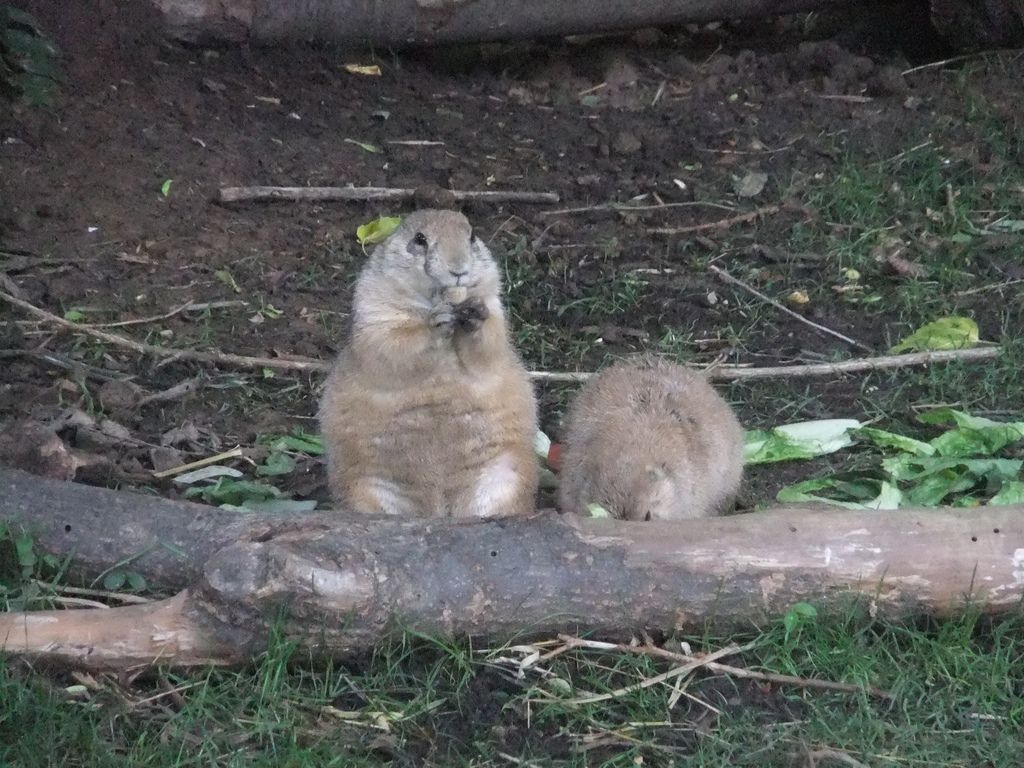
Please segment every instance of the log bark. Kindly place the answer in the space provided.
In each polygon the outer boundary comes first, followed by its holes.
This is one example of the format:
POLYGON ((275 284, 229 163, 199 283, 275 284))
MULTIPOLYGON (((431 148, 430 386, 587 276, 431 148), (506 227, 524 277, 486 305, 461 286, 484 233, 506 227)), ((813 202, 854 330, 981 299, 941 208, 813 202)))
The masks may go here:
POLYGON ((398 626, 440 636, 475 636, 493 639, 585 631, 616 638, 638 629, 657 631, 757 624, 779 616, 796 601, 809 601, 823 610, 845 608, 856 597, 878 616, 899 619, 921 614, 948 615, 969 602, 989 615, 1014 610, 1024 598, 1024 506, 860 512, 810 506, 783 506, 770 511, 681 523, 634 523, 541 513, 531 519, 464 522, 365 518, 335 513, 292 518, 229 520, 222 531, 223 511, 27 476, 0 469, 0 519, 18 518, 39 530, 44 546, 72 544, 64 527, 77 520, 77 551, 92 558, 131 555, 131 546, 150 547, 155 536, 170 535, 184 550, 172 563, 148 560, 154 548, 132 565, 182 577, 198 572, 192 587, 165 602, 101 611, 55 611, 0 616, 0 647, 8 652, 99 669, 126 668, 153 662, 186 665, 237 662, 263 649, 270 627, 279 621, 286 634, 314 653, 338 657, 367 650, 398 626))
POLYGON ((275 42, 290 40, 322 40, 351 46, 424 44, 518 39, 542 36, 560 36, 729 19, 763 17, 853 4, 850 0, 613 0, 594 2, 590 0, 521 0, 511 6, 503 0, 306 0, 301 3, 288 3, 271 0, 152 0, 172 34, 184 39, 275 42))

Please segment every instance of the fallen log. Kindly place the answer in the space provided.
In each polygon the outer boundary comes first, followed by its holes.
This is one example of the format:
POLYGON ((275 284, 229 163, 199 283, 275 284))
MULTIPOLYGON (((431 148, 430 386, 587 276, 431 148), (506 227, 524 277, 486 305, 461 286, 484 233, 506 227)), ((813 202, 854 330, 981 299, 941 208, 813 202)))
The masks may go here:
POLYGON ((250 40, 264 42, 319 40, 360 47, 517 39, 614 31, 685 23, 771 16, 854 4, 849 0, 617 0, 604 0, 598 3, 587 0, 521 0, 511 5, 504 0, 306 0, 302 3, 283 3, 270 0, 152 0, 172 34, 186 40, 216 39, 230 41, 250 40))
MULTIPOLYGON (((316 40, 354 47, 392 46, 497 41, 623 31, 651 27, 667 27, 686 23, 761 18, 856 5, 852 0, 605 0, 599 3, 588 0, 521 0, 511 5, 503 0, 307 0, 301 3, 284 3, 271 0, 152 0, 170 34, 186 41, 271 42, 316 40)), ((931 0, 930 8, 933 27, 959 49, 1011 47, 1024 42, 1024 6, 1017 0, 931 0)))
POLYGON ((876 616, 898 619, 921 614, 949 615, 969 603, 987 614, 1003 613, 1018 607, 1024 597, 1024 506, 858 512, 817 506, 783 506, 770 511, 681 523, 633 523, 541 513, 530 519, 467 522, 368 518, 333 513, 287 518, 248 517, 217 530, 212 521, 224 521, 224 511, 28 476, 0 469, 0 519, 19 519, 41 533, 38 541, 49 549, 67 525, 77 525, 77 551, 91 557, 133 556, 132 545, 149 549, 132 564, 167 576, 170 566, 145 561, 155 551, 147 537, 173 536, 181 549, 178 575, 198 573, 190 588, 167 600, 100 611, 50 611, 0 615, 0 650, 42 659, 100 669, 124 669, 155 662, 182 665, 241 662, 261 651, 274 624, 312 653, 335 656, 365 651, 398 626, 437 636, 480 636, 494 639, 584 631, 618 638, 640 629, 651 631, 756 625, 782 615, 794 602, 809 601, 824 610, 847 608, 851 599, 861 599, 876 616), (120 544, 119 530, 130 532, 120 544))

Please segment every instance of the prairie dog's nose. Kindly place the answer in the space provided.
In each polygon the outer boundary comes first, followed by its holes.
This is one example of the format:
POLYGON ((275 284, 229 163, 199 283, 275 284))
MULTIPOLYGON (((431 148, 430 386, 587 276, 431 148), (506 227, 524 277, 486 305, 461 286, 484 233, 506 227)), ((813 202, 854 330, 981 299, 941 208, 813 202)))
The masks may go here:
POLYGON ((457 270, 455 269, 448 269, 451 275, 456 278, 456 283, 468 274, 468 269, 457 270))

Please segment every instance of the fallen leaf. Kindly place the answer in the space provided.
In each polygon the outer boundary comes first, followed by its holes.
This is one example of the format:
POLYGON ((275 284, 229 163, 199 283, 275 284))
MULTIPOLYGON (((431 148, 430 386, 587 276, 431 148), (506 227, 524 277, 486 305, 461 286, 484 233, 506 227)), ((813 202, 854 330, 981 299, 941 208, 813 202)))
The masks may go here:
POLYGON ((891 348, 890 352, 894 354, 910 350, 919 351, 927 351, 968 348, 979 343, 979 330, 977 324, 971 318, 951 316, 926 324, 891 348))
POLYGON ((235 280, 231 273, 227 270, 218 270, 213 274, 218 280, 230 288, 236 293, 241 293, 242 290, 235 280))
POLYGON ((362 246, 379 243, 386 239, 401 223, 401 217, 382 217, 357 227, 356 236, 358 242, 362 246))
POLYGON ((349 73, 367 76, 381 76, 382 72, 378 65, 363 65, 352 63, 347 63, 343 65, 343 69, 349 73))
POLYGON ((344 141, 355 145, 367 152, 372 153, 382 153, 382 149, 376 145, 359 141, 349 138, 345 138, 344 141))
POLYGON ((768 180, 768 174, 761 172, 753 171, 748 173, 740 179, 734 178, 734 191, 740 198, 751 198, 755 197, 761 193, 765 187, 768 180))

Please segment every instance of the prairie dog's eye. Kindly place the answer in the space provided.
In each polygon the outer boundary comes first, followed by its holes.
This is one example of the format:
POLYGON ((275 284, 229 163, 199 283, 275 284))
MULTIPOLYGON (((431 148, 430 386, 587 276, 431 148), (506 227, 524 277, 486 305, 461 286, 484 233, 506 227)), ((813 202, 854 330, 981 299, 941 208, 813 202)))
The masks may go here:
POLYGON ((477 238, 475 234, 475 232, 471 232, 470 237, 469 239, 471 244, 476 244, 477 240, 477 238))
POLYGON ((420 247, 425 248, 429 245, 426 237, 421 231, 415 234, 413 239, 413 243, 420 247))

